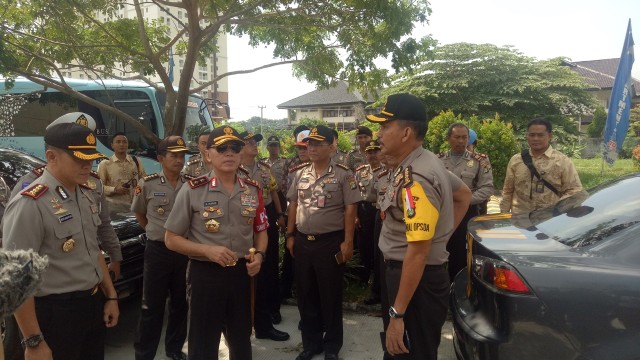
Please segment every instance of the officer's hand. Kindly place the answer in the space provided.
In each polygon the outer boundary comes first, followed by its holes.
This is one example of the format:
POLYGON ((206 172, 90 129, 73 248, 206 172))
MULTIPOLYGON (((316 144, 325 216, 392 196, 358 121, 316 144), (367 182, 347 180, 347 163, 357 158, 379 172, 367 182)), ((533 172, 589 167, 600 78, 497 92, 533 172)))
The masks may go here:
POLYGON ((113 273, 113 276, 112 281, 114 281, 118 279, 120 275, 121 271, 121 265, 119 261, 115 262, 110 262, 108 266, 108 269, 110 274, 113 273))
POLYGON ((294 257, 294 236, 288 236, 286 240, 286 246, 289 251, 291 256, 294 257))
POLYGON ((284 216, 279 216, 277 222, 277 226, 278 224, 279 229, 284 229, 286 228, 286 224, 284 216))
POLYGON ((356 228, 360 229, 361 228, 361 224, 359 219, 357 216, 355 219, 355 224, 356 228))
POLYGON ((119 316, 119 312, 118 301, 110 300, 105 302, 103 313, 103 319, 107 328, 115 327, 118 323, 119 316))
POLYGON ((26 347, 24 354, 24 360, 53 360, 52 352, 45 340, 44 340, 36 347, 26 347))
POLYGON ((390 319, 389 325, 388 325, 386 333, 386 347, 389 354, 393 356, 405 353, 409 353, 409 350, 405 347, 403 338, 404 330, 404 321, 401 319, 390 319))
POLYGON ((247 261, 246 265, 249 276, 255 276, 260 270, 263 259, 264 260, 262 255, 261 254, 257 256, 254 255, 254 259, 251 263, 250 260, 250 255, 245 255, 245 258, 247 261))
POLYGON ((206 256, 209 260, 215 262, 224 267, 229 266, 233 266, 237 262, 237 258, 235 253, 229 249, 223 246, 207 246, 206 256))
POLYGON ((345 263, 349 261, 353 256, 353 243, 348 243, 344 241, 340 244, 340 248, 345 263))
POLYGON ((123 184, 119 184, 114 188, 114 192, 117 194, 124 195, 122 194, 127 194, 129 193, 129 189, 126 188, 121 185, 123 184))

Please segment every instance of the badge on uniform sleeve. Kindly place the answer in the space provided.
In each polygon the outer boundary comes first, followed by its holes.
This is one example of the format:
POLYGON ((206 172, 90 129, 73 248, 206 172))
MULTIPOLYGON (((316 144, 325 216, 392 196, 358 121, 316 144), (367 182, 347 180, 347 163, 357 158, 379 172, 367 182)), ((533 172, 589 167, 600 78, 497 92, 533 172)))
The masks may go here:
POLYGON ((419 182, 413 182, 412 187, 402 188, 402 197, 406 230, 406 238, 408 242, 430 240, 434 237, 436 226, 439 216, 439 212, 430 201, 425 192, 422 186, 419 182))

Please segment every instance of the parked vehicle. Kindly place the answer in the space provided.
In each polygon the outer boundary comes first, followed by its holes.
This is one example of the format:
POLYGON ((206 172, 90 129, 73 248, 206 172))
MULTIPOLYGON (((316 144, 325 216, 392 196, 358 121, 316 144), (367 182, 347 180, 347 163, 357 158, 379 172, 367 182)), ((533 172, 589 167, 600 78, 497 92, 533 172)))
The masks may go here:
MULTIPOLYGON (((120 298, 125 297, 141 289, 143 271, 144 251, 144 245, 141 241, 141 235, 145 232, 139 225, 133 214, 111 211, 112 224, 120 241, 123 258, 121 265, 121 274, 115 285, 120 298)), ((8 196, 19 179, 34 168, 42 166, 45 162, 40 159, 17 150, 0 148, 0 216, 4 215, 4 208, 9 200, 8 196)))
MULTIPOLYGON (((51 88, 47 88, 23 78, 18 78, 9 90, 5 90, 5 80, 0 78, 0 102, 11 101, 10 111, 0 115, 0 148, 14 148, 40 158, 44 158, 43 137, 46 126, 60 116, 69 112, 80 111, 91 115, 97 123, 96 133, 98 150, 108 155, 113 153, 110 149, 110 139, 117 132, 124 132, 128 137, 131 154, 140 157, 148 174, 161 171, 155 156, 155 144, 129 123, 109 112, 100 109, 93 105, 51 88)), ((73 89, 90 98, 116 108, 130 115, 159 138, 165 137, 163 116, 166 99, 166 93, 139 81, 64 79, 73 89)), ((192 148, 196 149, 197 136, 204 128, 213 129, 213 124, 204 99, 197 95, 191 95, 187 110, 184 138, 192 148)))
POLYGON ((621 178, 565 199, 553 207, 519 215, 503 214, 476 217, 469 222, 468 266, 455 277, 450 297, 454 331, 454 346, 458 359, 555 359, 640 359, 640 213, 640 173, 621 178))

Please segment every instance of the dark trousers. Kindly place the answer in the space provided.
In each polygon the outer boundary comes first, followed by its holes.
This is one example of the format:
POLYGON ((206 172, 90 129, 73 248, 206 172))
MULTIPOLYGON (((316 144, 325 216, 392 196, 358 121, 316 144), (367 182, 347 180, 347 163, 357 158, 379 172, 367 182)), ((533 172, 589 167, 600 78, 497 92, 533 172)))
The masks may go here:
POLYGON ((375 225, 376 207, 370 203, 362 201, 357 204, 357 215, 360 222, 360 228, 357 229, 356 234, 356 240, 358 244, 358 251, 363 268, 360 277, 363 282, 368 282, 370 276, 374 268, 374 251, 377 246, 377 242, 374 235, 375 231, 375 225))
POLYGON ((13 315, 5 316, 5 324, 4 345, 4 354, 6 360, 24 360, 24 350, 20 344, 22 337, 19 328, 15 319, 13 315))
POLYGON ((265 207, 269 221, 269 229, 267 230, 268 242, 266 253, 266 257, 257 276, 257 288, 256 295, 254 325, 256 332, 266 332, 272 329, 271 314, 280 310, 280 297, 278 276, 279 258, 279 234, 277 226, 277 214, 274 204, 272 203, 265 207))
POLYGON ((172 353, 181 353, 187 334, 187 326, 188 304, 186 298, 186 270, 188 257, 168 249, 163 241, 148 240, 145 245, 143 283, 143 293, 141 310, 136 339, 134 343, 135 354, 136 360, 154 360, 161 336, 167 297, 169 298, 169 312, 165 340, 165 352, 172 353))
MULTIPOLYGON (((378 246, 382 225, 382 220, 380 216, 380 210, 376 211, 375 230, 375 236, 377 240, 376 248, 374 253, 376 265, 374 273, 374 278, 372 286, 372 292, 377 289, 381 302, 381 315, 383 322, 383 331, 386 331, 389 324, 390 319, 388 310, 390 306, 387 294, 387 288, 385 278, 385 270, 386 266, 383 255, 378 246)), ((382 360, 394 359, 389 354, 385 352, 382 360)))
MULTIPOLYGON (((435 266, 427 265, 416 290, 405 312, 404 321, 405 329, 408 333, 410 342, 410 353, 396 356, 392 359, 429 360, 437 360, 437 352, 441 338, 441 329, 446 319, 448 308, 449 283, 448 273, 444 266, 435 266)), ((402 270, 402 262, 386 262, 385 277, 389 303, 393 304, 399 288, 402 270)))
MULTIPOLYGON (((286 247, 286 239, 285 239, 283 256, 281 272, 280 283, 280 290, 281 300, 292 297, 292 291, 294 280, 294 261, 287 248, 286 247)), ((282 193, 283 192, 278 192, 282 208, 286 208, 287 203, 286 198, 282 193)), ((287 216, 285 216, 285 223, 287 223, 287 216)))
POLYGON ((205 360, 218 359, 218 351, 221 334, 224 330, 229 349, 230 360, 252 360, 252 355, 250 338, 251 334, 250 299, 250 278, 247 272, 245 259, 240 259, 234 267, 223 267, 215 263, 203 261, 191 260, 188 281, 191 287, 189 327, 188 356, 190 360, 205 360))
POLYGON ((104 297, 100 291, 93 295, 89 295, 87 290, 80 294, 74 293, 58 294, 35 298, 35 310, 40 328, 45 339, 52 352, 54 360, 100 360, 104 359, 104 344, 106 328, 103 319, 104 297))
POLYGON ((340 245, 344 239, 344 232, 340 231, 323 238, 312 241, 307 240, 307 236, 298 232, 296 233, 294 246, 296 290, 302 327, 303 349, 313 351, 322 350, 326 353, 338 354, 343 343, 342 305, 344 264, 338 264, 334 256, 340 249, 340 245), (323 338, 323 324, 325 333, 323 338))
POLYGON ((447 244, 446 248, 449 253, 449 261, 448 270, 450 281, 453 281, 456 274, 466 266, 467 257, 466 246, 467 222, 473 217, 477 216, 479 213, 477 205, 470 205, 468 210, 460 224, 451 236, 447 244))

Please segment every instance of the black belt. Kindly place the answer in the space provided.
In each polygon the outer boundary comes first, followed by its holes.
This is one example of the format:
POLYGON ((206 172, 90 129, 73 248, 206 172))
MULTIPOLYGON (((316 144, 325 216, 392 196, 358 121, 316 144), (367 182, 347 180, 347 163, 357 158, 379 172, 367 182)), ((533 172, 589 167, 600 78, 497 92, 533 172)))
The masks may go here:
POLYGON ((44 300, 69 300, 89 297, 97 294, 99 289, 99 284, 96 284, 93 288, 86 290, 74 291, 65 293, 57 294, 52 294, 44 296, 37 298, 44 300))
POLYGON ((305 240, 311 241, 324 240, 337 237, 337 236, 341 236, 344 232, 344 230, 337 230, 339 231, 335 231, 322 234, 305 234, 301 232, 298 231, 297 234, 303 237, 307 239, 305 240))
MULTIPOLYGON (((384 260, 385 263, 388 268, 395 269, 402 268, 403 264, 403 262, 402 261, 392 260, 384 260)), ((447 269, 448 262, 445 262, 445 263, 437 265, 431 265, 429 264, 425 265, 425 270, 431 271, 436 270, 447 269)))

